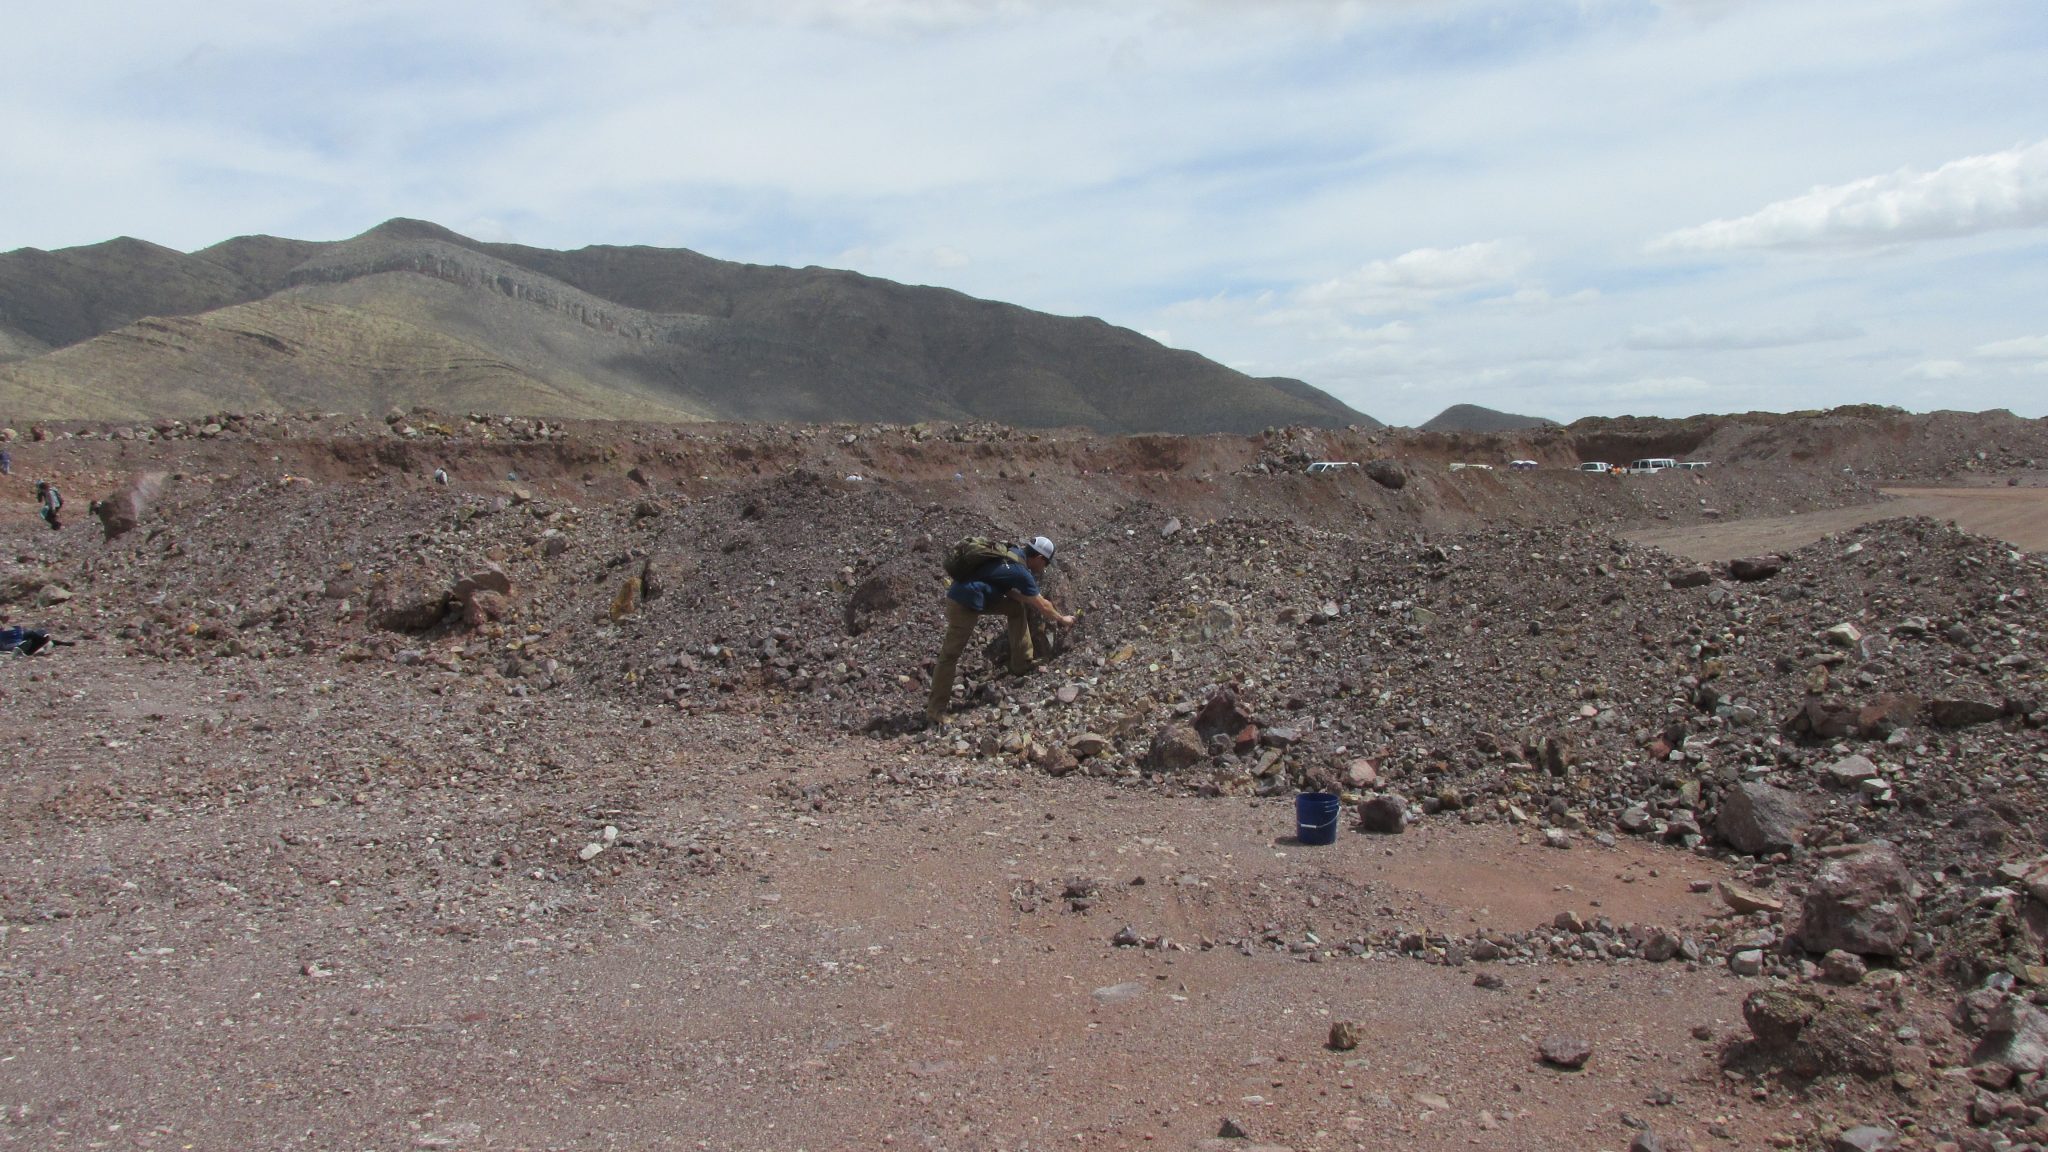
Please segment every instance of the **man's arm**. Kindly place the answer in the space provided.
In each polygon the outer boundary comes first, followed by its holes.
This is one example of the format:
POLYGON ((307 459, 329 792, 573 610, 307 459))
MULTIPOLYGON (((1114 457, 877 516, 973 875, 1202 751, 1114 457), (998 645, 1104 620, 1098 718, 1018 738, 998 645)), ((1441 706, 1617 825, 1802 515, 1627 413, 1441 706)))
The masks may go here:
POLYGON ((1043 595, 1028 596, 1013 588, 1008 594, 1012 598, 1035 608, 1040 614, 1065 626, 1070 626, 1075 623, 1076 617, 1061 614, 1057 608, 1043 595))

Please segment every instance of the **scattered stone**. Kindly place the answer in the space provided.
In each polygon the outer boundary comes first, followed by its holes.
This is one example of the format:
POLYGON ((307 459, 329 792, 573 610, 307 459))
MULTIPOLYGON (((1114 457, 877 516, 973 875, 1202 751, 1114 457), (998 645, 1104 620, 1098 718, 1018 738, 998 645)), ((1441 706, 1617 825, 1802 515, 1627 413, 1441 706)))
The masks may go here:
POLYGON ((1930 721, 1937 726, 1947 728, 1961 728, 1989 722, 2003 716, 2003 708, 1999 705, 1984 701, 1960 698, 1933 699, 1926 704, 1926 713, 1930 721))
POLYGON ((1742 977, 1755 977, 1761 973, 1763 964, 1763 953, 1761 949, 1741 949, 1730 954, 1728 965, 1734 975, 1742 977))
POLYGON ((1776 555, 1766 555, 1732 560, 1729 564, 1729 573, 1732 579, 1744 582, 1753 582, 1765 580, 1777 574, 1783 567, 1784 557, 1776 555))
POLYGON ((1821 966, 1824 977, 1831 982, 1846 985, 1855 985, 1861 983, 1867 974, 1867 966, 1860 955, 1841 949, 1828 951, 1823 958, 1821 966))
POLYGON ((1358 806, 1357 827, 1362 832, 1382 834, 1399 834, 1405 831, 1407 820, 1407 805, 1403 798, 1394 794, 1383 794, 1369 798, 1358 806))
POLYGON ((1184 724, 1170 723, 1159 728, 1155 733, 1146 757, 1145 766, 1153 771, 1178 772, 1199 763, 1207 757, 1207 751, 1198 732, 1184 724))
POLYGON ((2001 1001, 1987 1020, 1985 1034, 1973 1054, 1973 1060, 1979 1063, 1995 1061, 2017 1072, 2038 1074, 2048 1070, 2048 1014, 2022 999, 2008 997, 2001 1001))
POLYGON ((1711 571, 1703 566, 1691 566, 1672 570, 1667 576, 1668 584, 1675 589, 1689 589, 1711 584, 1714 578, 1711 571))
POLYGON ((1748 914, 1760 912, 1773 913, 1783 912, 1783 902, 1763 894, 1723 881, 1717 885, 1719 895, 1724 904, 1737 913, 1748 914))
POLYGON ((1863 781, 1879 778, 1881 774, 1876 765, 1860 754, 1853 754, 1829 764, 1823 771, 1826 780, 1836 787, 1854 789, 1860 786, 1863 781))
POLYGON ((1334 1051, 1351 1051, 1357 1047, 1362 1037, 1362 1027, 1355 1021, 1341 1020, 1332 1023, 1329 1032, 1327 1046, 1334 1051))
POLYGON ((1836 1136, 1832 1144, 1831 1152, 1890 1152, 1898 1146, 1898 1135, 1890 1129, 1872 1125, 1860 1125, 1845 1130, 1836 1136))
POLYGON ((1665 963, 1678 956, 1682 947, 1682 939, 1674 933, 1659 929, 1643 946, 1643 958, 1651 963, 1665 963))
POLYGON ((1078 759, 1083 760, 1100 754, 1110 746, 1108 738, 1094 732, 1085 732, 1071 738, 1067 745, 1068 751, 1078 759))
POLYGON ((1400 466, 1389 460, 1380 459, 1366 462, 1364 468, 1366 475, 1383 487, 1392 490, 1399 490, 1405 487, 1407 476, 1400 466))
POLYGON ((1886 1031, 1872 1026, 1861 1008, 1823 997, 1808 989, 1780 986, 1753 991, 1743 1002, 1743 1015, 1755 1039, 1755 1049, 1796 1076, 1808 1078, 1829 1073, 1845 1072, 1868 1078, 1890 1076, 1895 1068, 1886 1031))
POLYGON ((1593 1052, 1592 1043, 1580 1037, 1560 1034, 1545 1036, 1539 1045, 1539 1053, 1543 1062, 1563 1069, 1572 1070, 1580 1069, 1586 1064, 1593 1052))
POLYGON ((1760 856, 1796 848, 1801 841, 1801 832, 1807 818, 1802 803, 1792 794, 1764 783, 1740 783, 1723 794, 1715 829, 1725 841, 1745 854, 1760 856))

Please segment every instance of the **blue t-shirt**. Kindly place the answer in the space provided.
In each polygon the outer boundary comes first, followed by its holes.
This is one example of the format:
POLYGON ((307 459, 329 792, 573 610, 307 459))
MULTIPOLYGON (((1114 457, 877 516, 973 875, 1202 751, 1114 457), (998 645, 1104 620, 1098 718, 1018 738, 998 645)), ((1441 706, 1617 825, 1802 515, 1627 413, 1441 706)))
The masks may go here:
POLYGON ((991 600, 1003 600, 1012 589, 1027 597, 1040 596, 1040 590, 1034 574, 1019 558, 988 564, 970 580, 953 583, 947 594, 950 599, 975 612, 987 611, 991 600))

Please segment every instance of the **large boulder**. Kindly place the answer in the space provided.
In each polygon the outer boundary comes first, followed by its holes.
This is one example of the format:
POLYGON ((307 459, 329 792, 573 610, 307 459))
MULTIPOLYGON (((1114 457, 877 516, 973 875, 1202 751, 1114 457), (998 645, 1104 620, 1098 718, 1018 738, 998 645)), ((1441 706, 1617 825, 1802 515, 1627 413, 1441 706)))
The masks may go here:
POLYGON ((1760 782, 1751 782, 1731 787, 1723 796, 1716 821, 1716 830, 1725 842, 1744 854, 1761 855, 1790 850, 1800 844, 1807 815, 1800 801, 1791 793, 1760 782))
POLYGON ((1194 730, 1183 724, 1170 723, 1161 727, 1155 732, 1145 759, 1145 768, 1159 772, 1180 771, 1198 764, 1206 758, 1206 748, 1201 738, 1194 730))
POLYGON ((1854 846, 1825 860, 1808 888, 1794 941, 1809 952, 1824 953, 1837 949, 1860 955, 1897 956, 1906 949, 1912 933, 1916 909, 1913 882, 1900 856, 1888 842, 1875 841, 1854 846))

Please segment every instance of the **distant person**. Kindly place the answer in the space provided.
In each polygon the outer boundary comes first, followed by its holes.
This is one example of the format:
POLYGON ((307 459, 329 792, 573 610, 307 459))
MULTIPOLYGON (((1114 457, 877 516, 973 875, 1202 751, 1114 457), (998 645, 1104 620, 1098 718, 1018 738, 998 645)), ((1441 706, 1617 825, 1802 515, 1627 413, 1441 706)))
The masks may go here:
POLYGON ((437 468, 433 474, 433 479, 437 484, 446 486, 449 482, 449 475, 445 468, 437 468))
POLYGON ((36 491, 39 507, 39 514, 52 530, 62 530, 59 515, 63 506, 63 500, 58 490, 46 480, 37 480, 36 491))
MULTIPOLYGON (((955 579, 945 596, 946 628, 926 708, 927 719, 935 726, 942 723, 950 701, 959 657, 964 651, 980 618, 987 614, 999 614, 1007 618, 1010 673, 1019 677, 1030 673, 1036 665, 1026 606, 1063 625, 1073 625, 1076 617, 1062 614, 1041 592, 1037 580, 1051 562, 1056 548, 1051 540, 1041 535, 1016 550, 990 549, 965 579, 955 579)), ((962 548, 976 542, 962 541, 962 548)))
POLYGON ((0 449, 0 475, 12 475, 12 467, 11 452, 5 449, 0 449))

